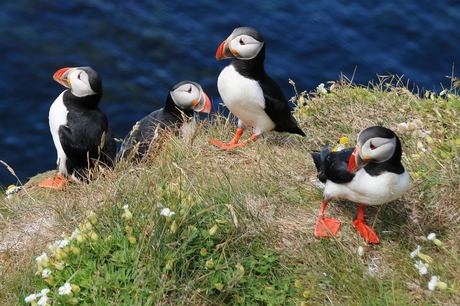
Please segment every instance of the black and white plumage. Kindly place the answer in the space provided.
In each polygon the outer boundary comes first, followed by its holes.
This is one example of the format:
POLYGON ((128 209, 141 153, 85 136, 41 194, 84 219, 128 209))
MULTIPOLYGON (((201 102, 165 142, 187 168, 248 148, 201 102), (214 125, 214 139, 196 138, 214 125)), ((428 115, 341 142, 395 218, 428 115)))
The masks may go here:
POLYGON ((409 176, 401 162, 402 150, 400 141, 396 134, 389 129, 379 126, 375 126, 362 130, 358 136, 356 148, 343 150, 336 152, 330 152, 328 146, 324 147, 321 153, 311 153, 318 172, 318 179, 325 184, 322 207, 315 231, 315 236, 327 236, 334 235, 338 230, 340 224, 337 220, 324 217, 324 211, 329 201, 340 198, 349 200, 359 204, 358 217, 353 224, 363 237, 370 243, 379 243, 378 237, 364 222, 364 205, 381 205, 395 200, 409 190, 410 182, 409 176))
POLYGON ((168 130, 175 133, 182 132, 195 123, 195 112, 210 113, 212 105, 209 98, 198 83, 188 81, 184 81, 175 85, 169 92, 164 107, 154 111, 136 123, 131 131, 125 138, 121 146, 118 156, 120 158, 134 157, 139 159, 149 152, 150 148, 161 131, 168 130))
POLYGON ((238 119, 238 130, 229 145, 211 138, 212 143, 224 149, 229 149, 244 145, 249 141, 256 139, 260 135, 271 131, 295 133, 305 137, 305 133, 301 130, 292 114, 287 100, 278 84, 269 77, 265 70, 264 65, 266 44, 261 34, 251 27, 239 27, 220 45, 216 53, 216 60, 232 58, 232 63, 223 69, 218 78, 218 91, 225 105, 238 119), (245 130, 251 126, 254 130, 252 136, 247 140, 239 143, 239 139, 245 130))
POLYGON ((89 67, 61 68, 53 75, 53 79, 68 89, 61 93, 50 107, 49 116, 49 123, 53 141, 57 151, 58 176, 54 179, 48 179, 40 183, 40 187, 63 188, 62 176, 75 180, 88 180, 88 170, 93 167, 96 160, 107 166, 112 166, 116 153, 116 145, 111 128, 106 117, 98 107, 103 91, 101 78, 96 71, 89 67))

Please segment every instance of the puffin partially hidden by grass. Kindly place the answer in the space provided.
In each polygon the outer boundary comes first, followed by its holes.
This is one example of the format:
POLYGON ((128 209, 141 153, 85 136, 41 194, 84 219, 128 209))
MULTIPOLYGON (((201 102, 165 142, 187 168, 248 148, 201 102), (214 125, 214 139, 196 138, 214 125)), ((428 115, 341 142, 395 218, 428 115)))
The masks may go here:
POLYGON ((167 130, 176 133, 185 129, 190 124, 194 124, 195 113, 199 112, 206 113, 210 113, 212 105, 209 98, 202 88, 199 84, 191 81, 184 81, 175 85, 169 92, 164 107, 154 111, 136 123, 129 134, 125 138, 118 154, 118 159, 129 158, 133 158, 139 160, 149 153, 150 149, 154 142, 161 132, 167 130))
POLYGON ((216 60, 233 59, 232 63, 222 70, 218 78, 218 91, 225 105, 238 119, 238 127, 235 135, 229 144, 210 138, 213 144, 223 149, 230 149, 243 146, 250 141, 255 140, 258 136, 271 131, 292 133, 305 136, 304 132, 300 129, 295 119, 292 115, 287 101, 280 87, 267 74, 264 69, 265 51, 266 46, 263 37, 255 29, 248 27, 240 27, 235 29, 229 37, 220 44, 216 53, 216 60), (255 130, 248 140, 238 142, 244 131, 251 127, 255 130))
POLYGON ((330 152, 327 144, 320 153, 318 152, 311 153, 318 172, 318 179, 325 184, 322 205, 315 229, 315 236, 319 237, 332 236, 338 232, 340 225, 338 220, 324 217, 324 212, 329 202, 334 199, 342 198, 358 203, 358 217, 351 223, 367 242, 372 244, 379 243, 378 235, 364 222, 364 215, 365 205, 375 206, 384 204, 393 201, 402 195, 409 189, 410 183, 409 176, 401 162, 402 150, 400 141, 396 134, 389 129, 379 126, 374 126, 365 129, 359 133, 356 147, 335 152, 330 152))
POLYGON ((110 126, 106 117, 98 107, 103 91, 101 78, 96 71, 89 67, 72 67, 60 69, 53 75, 53 79, 68 89, 62 92, 50 107, 49 116, 49 123, 53 141, 57 151, 57 160, 58 172, 54 178, 49 178, 39 183, 40 187, 60 189, 64 187, 67 179, 77 181, 90 179, 91 171, 97 163, 111 167, 114 161, 116 153, 116 143, 110 126))

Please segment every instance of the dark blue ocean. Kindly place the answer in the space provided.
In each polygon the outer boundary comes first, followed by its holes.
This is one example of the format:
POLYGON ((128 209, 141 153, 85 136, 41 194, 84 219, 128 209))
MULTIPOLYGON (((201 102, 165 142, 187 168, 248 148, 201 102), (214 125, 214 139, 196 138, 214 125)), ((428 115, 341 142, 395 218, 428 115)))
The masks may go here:
MULTIPOLYGON (((107 116, 118 138, 124 137, 136 121, 162 105, 170 88, 181 80, 192 80, 200 83, 216 105, 221 101, 216 86, 217 75, 230 61, 215 61, 215 52, 220 43, 238 26, 251 26, 259 30, 265 38, 267 46, 266 70, 281 86, 288 98, 295 94, 287 79, 294 79, 299 91, 315 89, 318 84, 337 79, 343 74, 358 84, 367 84, 378 75, 399 74, 415 88, 440 91, 444 87, 450 88, 450 81, 445 75, 459 75, 455 68, 460 69, 460 5, 457 0, 353 1, 326 0, 320 1, 281 0, 275 1, 196 1, 96 0, 59 1, 51 0, 16 0, 2 2, 0 13, 0 158, 12 167, 23 183, 36 174, 55 168, 56 154, 48 126, 48 111, 51 104, 64 88, 52 79, 53 73, 61 67, 90 65, 101 74, 104 86, 104 94, 100 107, 107 116)), ((18 181, 0 164, 0 184, 5 186, 18 181)))

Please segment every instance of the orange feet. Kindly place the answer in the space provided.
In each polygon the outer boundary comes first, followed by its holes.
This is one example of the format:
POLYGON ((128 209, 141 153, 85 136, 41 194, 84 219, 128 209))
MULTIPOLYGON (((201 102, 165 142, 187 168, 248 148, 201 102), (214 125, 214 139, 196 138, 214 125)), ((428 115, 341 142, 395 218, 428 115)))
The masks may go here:
POLYGON ((48 178, 39 183, 39 187, 56 189, 61 190, 67 186, 67 181, 61 173, 57 173, 54 178, 48 178))
POLYGON ((219 141, 213 138, 210 138, 211 143, 225 150, 228 150, 237 147, 241 147, 245 145, 249 142, 254 140, 259 136, 255 133, 248 139, 242 142, 239 142, 239 140, 242 135, 244 131, 242 128, 238 128, 235 134, 235 135, 229 144, 219 141))
POLYGON ((324 213, 326 208, 328 204, 325 200, 324 202, 323 200, 320 212, 320 216, 318 217, 314 233, 316 237, 328 237, 336 235, 339 229, 340 225, 340 221, 336 219, 326 218, 324 217, 324 213))
POLYGON ((247 144, 248 141, 249 143, 249 140, 244 141, 244 142, 233 144, 231 143, 227 144, 217 140, 213 138, 210 138, 210 142, 215 145, 221 148, 221 149, 228 150, 238 147, 241 147, 247 144))
POLYGON ((360 205, 358 208, 358 215, 357 219, 352 222, 352 224, 355 228, 366 241, 370 244, 375 244, 379 243, 379 239, 377 235, 369 226, 365 224, 364 219, 364 205, 360 205))
POLYGON ((339 229, 340 225, 340 221, 336 219, 326 218, 324 216, 320 216, 317 220, 315 231, 314 233, 316 237, 326 237, 335 236, 337 233, 339 229))

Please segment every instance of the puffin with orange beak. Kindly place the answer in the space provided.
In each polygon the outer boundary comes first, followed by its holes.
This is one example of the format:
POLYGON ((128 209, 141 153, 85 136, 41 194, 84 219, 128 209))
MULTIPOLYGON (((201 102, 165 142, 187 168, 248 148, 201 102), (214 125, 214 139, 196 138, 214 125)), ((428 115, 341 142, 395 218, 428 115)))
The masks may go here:
POLYGON ((325 184, 322 205, 315 229, 315 237, 333 236, 339 231, 340 223, 337 219, 325 218, 324 213, 329 202, 334 199, 346 199, 358 203, 358 217, 351 223, 367 242, 372 244, 379 243, 378 235, 364 222, 364 215, 365 205, 375 206, 384 204, 395 200, 409 190, 410 182, 409 176, 401 162, 402 150, 400 141, 396 134, 389 129, 379 126, 374 126, 365 129, 359 133, 356 147, 335 152, 330 152, 327 145, 319 152, 311 153, 318 172, 318 179, 325 184))
POLYGON ((190 130, 187 128, 195 126, 195 113, 210 113, 212 105, 210 99, 199 84, 191 81, 184 81, 175 85, 169 92, 164 107, 154 111, 136 123, 129 134, 125 138, 118 154, 118 159, 132 157, 138 160, 142 159, 149 152, 152 145, 161 132, 167 130, 177 134, 182 132, 183 134, 190 130))
POLYGON ((57 151, 57 160, 58 172, 54 178, 49 178, 39 183, 40 187, 62 189, 66 183, 66 179, 77 181, 89 179, 90 169, 94 167, 96 161, 107 166, 112 166, 116 153, 116 145, 111 128, 106 117, 98 107, 102 94, 102 82, 98 73, 89 67, 73 67, 59 69, 53 76, 54 80, 67 88, 56 99, 49 109, 49 122, 52 138, 57 151))
POLYGON ((221 43, 216 52, 216 60, 233 59, 230 65, 224 68, 218 78, 218 91, 225 105, 233 115, 238 118, 238 127, 235 135, 229 144, 211 138, 211 142, 215 145, 226 150, 246 145, 250 141, 257 139, 261 135, 271 131, 292 133, 305 136, 305 133, 301 130, 292 114, 288 103, 281 89, 276 82, 269 77, 264 68, 265 52, 266 45, 262 35, 254 29, 249 27, 240 27, 235 29, 229 37, 221 43), (239 142, 240 138, 247 128, 253 128, 253 133, 247 140, 239 142))

